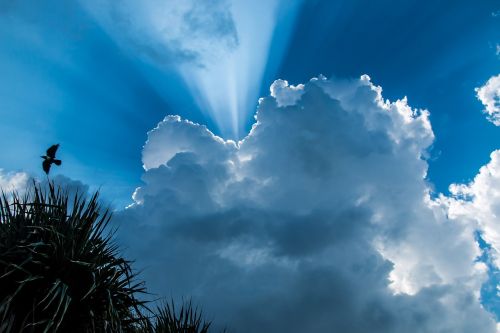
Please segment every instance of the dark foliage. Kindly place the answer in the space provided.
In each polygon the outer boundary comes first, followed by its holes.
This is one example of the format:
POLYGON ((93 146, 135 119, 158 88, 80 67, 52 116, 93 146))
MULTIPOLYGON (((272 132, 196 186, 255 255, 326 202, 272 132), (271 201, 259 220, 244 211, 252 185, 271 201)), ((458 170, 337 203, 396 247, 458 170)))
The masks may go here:
POLYGON ((46 191, 37 184, 22 198, 14 192, 9 198, 4 192, 0 201, 0 332, 136 332, 145 325, 146 319, 141 314, 145 304, 135 296, 145 291, 143 283, 136 281, 129 262, 120 256, 117 246, 111 240, 112 234, 105 230, 110 218, 109 210, 102 210, 98 202, 98 192, 88 200, 78 194, 71 197, 51 183, 46 191))
POLYGON ((27 332, 121 332, 150 333, 208 333, 211 323, 202 320, 202 312, 189 301, 176 310, 174 303, 166 303, 148 318, 142 313, 151 313, 143 301, 136 298, 137 294, 145 293, 144 283, 136 281, 136 276, 131 269, 130 262, 121 257, 117 247, 112 241, 112 234, 106 230, 111 216, 108 210, 103 210, 98 203, 98 192, 88 199, 78 193, 70 198, 69 194, 51 183, 46 191, 36 184, 22 197, 15 193, 8 196, 3 192, 0 201, 0 333, 27 332))
POLYGON ((202 320, 202 312, 198 308, 194 308, 190 300, 181 306, 177 311, 173 302, 169 303, 165 303, 162 307, 158 307, 152 328, 152 332, 159 333, 208 333, 211 323, 202 320))

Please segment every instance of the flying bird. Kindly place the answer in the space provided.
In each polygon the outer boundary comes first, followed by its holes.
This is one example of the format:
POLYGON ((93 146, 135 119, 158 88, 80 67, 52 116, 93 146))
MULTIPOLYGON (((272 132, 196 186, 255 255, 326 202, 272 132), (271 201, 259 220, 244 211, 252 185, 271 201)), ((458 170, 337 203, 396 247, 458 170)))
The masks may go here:
POLYGON ((57 164, 55 165, 60 166, 62 162, 61 161, 61 160, 55 158, 55 156, 56 152, 59 147, 59 144, 55 144, 48 148, 46 152, 46 156, 41 156, 44 160, 42 164, 43 169, 48 176, 52 164, 57 164))

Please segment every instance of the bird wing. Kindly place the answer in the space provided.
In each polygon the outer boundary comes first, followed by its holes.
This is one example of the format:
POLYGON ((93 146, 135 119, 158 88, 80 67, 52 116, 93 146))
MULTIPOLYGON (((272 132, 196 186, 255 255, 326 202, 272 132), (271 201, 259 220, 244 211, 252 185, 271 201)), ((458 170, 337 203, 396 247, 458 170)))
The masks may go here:
POLYGON ((56 145, 53 145, 49 148, 48 148, 46 152, 47 156, 51 158, 55 158, 55 155, 57 150, 59 146, 59 144, 54 144, 56 145))
POLYGON ((49 160, 44 160, 42 164, 43 170, 44 170, 46 174, 48 174, 50 170, 51 164, 49 160))

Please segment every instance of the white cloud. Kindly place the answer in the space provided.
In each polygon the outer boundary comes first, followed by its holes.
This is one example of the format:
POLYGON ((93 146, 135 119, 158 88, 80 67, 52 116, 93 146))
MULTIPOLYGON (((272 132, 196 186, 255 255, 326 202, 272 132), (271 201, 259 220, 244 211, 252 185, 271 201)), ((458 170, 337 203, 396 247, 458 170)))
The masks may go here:
MULTIPOLYGON (((28 191, 32 190, 34 184, 38 184, 44 189, 48 190, 48 178, 37 179, 25 172, 7 172, 0 168, 0 190, 9 195, 14 192, 22 195, 28 191)), ((79 193, 80 195, 87 196, 89 195, 89 186, 77 180, 72 179, 62 175, 50 176, 50 180, 57 188, 61 188, 68 193, 70 198, 74 196, 74 194, 79 193)))
POLYGON ((184 152, 191 152, 203 158, 203 160, 211 159, 217 156, 213 151, 219 149, 232 151, 237 147, 233 141, 225 141, 220 138, 213 135, 206 127, 187 121, 182 121, 179 116, 167 116, 157 127, 148 133, 148 139, 144 147, 142 156, 144 169, 148 170, 152 168, 156 168, 172 159, 177 153, 184 152), (170 142, 166 146, 165 142, 170 142))
POLYGON ((454 198, 450 200, 450 214, 455 217, 470 220, 478 225, 478 229, 480 230, 485 241, 491 245, 493 250, 493 258, 497 267, 500 267, 500 223, 499 219, 500 215, 500 149, 491 153, 491 161, 486 165, 481 168, 478 174, 470 184, 454 184, 450 186, 450 192, 453 194, 454 198))
POLYGON ((495 332, 495 322, 479 303, 478 289, 485 278, 485 266, 474 262, 480 252, 474 238, 474 224, 466 219, 447 217, 448 200, 431 200, 425 179, 427 171, 426 151, 434 139, 427 111, 411 109, 406 98, 394 102, 384 101, 381 87, 374 86, 367 75, 357 80, 327 80, 324 76, 293 88, 284 80, 273 83, 270 96, 260 99, 255 123, 250 133, 238 144, 215 137, 207 128, 173 116, 168 117, 149 133, 143 152, 144 184, 134 192, 135 204, 114 217, 119 226, 119 237, 139 266, 145 268, 143 276, 151 290, 164 296, 193 296, 216 321, 240 332, 318 332, 322 331, 367 332, 495 332))
MULTIPOLYGON (((482 87, 476 88, 477 96, 482 103, 485 107, 484 112, 488 115, 488 120, 495 124, 496 126, 500 126, 500 73, 499 75, 491 77, 482 87)), ((497 47, 497 54, 498 52, 498 45, 497 47)))
POLYGON ((29 179, 29 175, 23 172, 6 172, 2 169, 0 169, 0 189, 6 193, 12 193, 13 191, 21 193, 26 189, 29 179))
POLYGON ((301 97, 304 91, 304 85, 300 84, 296 86, 289 85, 288 81, 279 79, 272 84, 270 88, 271 96, 275 98, 277 103, 279 107, 287 106, 295 104, 301 97))

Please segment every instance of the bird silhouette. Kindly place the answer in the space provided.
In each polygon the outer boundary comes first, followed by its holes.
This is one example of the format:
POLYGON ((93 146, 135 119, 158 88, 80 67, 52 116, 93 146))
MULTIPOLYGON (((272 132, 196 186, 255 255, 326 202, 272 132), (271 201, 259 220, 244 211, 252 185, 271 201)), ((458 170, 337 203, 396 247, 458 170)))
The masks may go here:
POLYGON ((48 176, 52 164, 57 164, 55 165, 60 166, 62 162, 61 161, 61 160, 55 158, 55 156, 56 152, 59 147, 59 144, 55 144, 48 148, 46 152, 46 156, 41 156, 44 160, 42 164, 43 169, 48 176))

